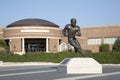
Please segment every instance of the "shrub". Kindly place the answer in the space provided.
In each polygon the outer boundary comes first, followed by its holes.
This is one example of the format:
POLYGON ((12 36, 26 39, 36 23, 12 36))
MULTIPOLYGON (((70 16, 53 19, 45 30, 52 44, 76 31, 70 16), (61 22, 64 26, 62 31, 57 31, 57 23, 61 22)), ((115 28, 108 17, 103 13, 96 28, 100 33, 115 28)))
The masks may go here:
POLYGON ((84 53, 92 53, 92 51, 90 50, 83 50, 84 53))
POLYGON ((0 40, 0 47, 2 47, 6 48, 7 45, 6 44, 4 40, 0 40))
MULTIPOLYGON (((0 40, 0 45, 1 49, 5 50, 5 53, 7 51, 8 53, 9 49, 9 48, 4 40, 0 40)), ((4 52, 4 51, 3 50, 3 52, 4 52)))
POLYGON ((112 49, 114 53, 115 52, 120 52, 120 38, 118 39, 117 39, 113 45, 112 49))
MULTIPOLYGON (((42 52, 34 53, 29 53, 22 55, 15 54, 11 53, 1 53, 0 51, 0 61, 7 62, 51 62, 58 63, 62 61, 63 59, 68 58, 81 57, 81 54, 77 53, 70 52, 66 52, 52 53, 42 53, 44 52, 40 53, 42 52)), ((93 58, 98 61, 98 62, 104 64, 102 63, 107 63, 120 64, 120 52, 102 52, 97 53, 87 53, 86 55, 91 58, 93 58)))
POLYGON ((99 47, 99 51, 102 52, 110 52, 110 49, 108 44, 101 44, 99 47))
POLYGON ((98 61, 99 63, 104 64, 120 64, 120 52, 97 52, 99 53, 89 54, 88 55, 98 61))

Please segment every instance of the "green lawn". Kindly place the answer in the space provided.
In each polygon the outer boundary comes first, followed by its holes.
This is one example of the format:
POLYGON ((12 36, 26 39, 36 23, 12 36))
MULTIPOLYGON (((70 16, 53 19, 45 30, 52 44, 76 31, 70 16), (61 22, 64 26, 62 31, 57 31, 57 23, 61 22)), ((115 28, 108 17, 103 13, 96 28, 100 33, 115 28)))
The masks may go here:
MULTIPOLYGON (((22 55, 19 55, 11 53, 6 53, 0 52, 0 61, 9 62, 51 62, 58 63, 62 61, 62 60, 66 58, 81 57, 81 55, 79 53, 67 52, 51 53, 28 53, 21 56, 22 55)), ((120 64, 120 52, 106 52, 102 53, 86 53, 87 56, 91 58, 93 58, 99 62, 103 64, 104 63, 105 63, 120 64)))

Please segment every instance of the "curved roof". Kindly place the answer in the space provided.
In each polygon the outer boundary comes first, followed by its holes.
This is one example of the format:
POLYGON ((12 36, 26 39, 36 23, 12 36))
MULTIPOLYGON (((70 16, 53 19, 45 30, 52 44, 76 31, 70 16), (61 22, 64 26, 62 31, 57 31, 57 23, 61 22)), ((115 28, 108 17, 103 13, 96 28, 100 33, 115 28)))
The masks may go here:
POLYGON ((46 27, 44 26, 49 27, 54 27, 58 28, 60 27, 56 24, 52 22, 46 20, 40 19, 21 19, 23 20, 19 20, 8 25, 7 28, 12 27, 18 27, 31 26, 43 26, 46 27))

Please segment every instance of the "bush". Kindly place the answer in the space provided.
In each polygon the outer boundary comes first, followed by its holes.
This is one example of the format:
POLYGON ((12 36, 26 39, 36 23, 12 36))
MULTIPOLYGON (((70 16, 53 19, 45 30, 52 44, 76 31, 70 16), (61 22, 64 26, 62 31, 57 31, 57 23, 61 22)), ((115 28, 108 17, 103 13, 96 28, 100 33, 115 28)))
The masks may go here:
POLYGON ((118 39, 117 39, 113 45, 112 50, 114 52, 120 52, 120 38, 118 39))
POLYGON ((83 50, 84 53, 92 53, 92 51, 90 50, 83 50))
POLYGON ((88 56, 93 58, 99 62, 99 63, 104 64, 120 64, 120 52, 103 52, 101 53, 100 51, 99 53, 89 54, 88 55, 88 56))
POLYGON ((0 47, 6 51, 4 52, 8 52, 9 50, 9 48, 4 40, 0 40, 0 47))
MULTIPOLYGON (((39 53, 41 52, 37 53, 29 53, 22 55, 15 54, 11 53, 1 53, 0 51, 0 61, 7 62, 51 62, 58 63, 62 61, 63 59, 67 58, 82 57, 81 54, 77 53, 70 52, 66 52, 52 53, 39 53)), ((87 53, 86 55, 91 58, 93 58, 99 62, 99 63, 104 64, 102 63, 107 63, 120 64, 120 52, 104 52, 100 53, 101 52, 97 53, 87 53)))
POLYGON ((6 48, 7 46, 4 40, 0 40, 0 47, 6 48))
MULTIPOLYGON (((0 61, 7 62, 51 62, 58 63, 62 61, 62 60, 66 58, 81 57, 81 54, 72 52, 61 52, 57 53, 30 53, 22 55, 15 54, 11 53, 0 53, 0 61)), ((102 63, 107 63, 120 64, 120 52, 109 52, 105 53, 107 52, 103 52, 101 53, 86 53, 87 57, 89 57, 93 58, 99 62, 99 63, 104 64, 102 63)))
POLYGON ((108 44, 101 44, 99 47, 99 51, 102 52, 110 52, 110 49, 108 44))
POLYGON ((81 57, 81 55, 77 53, 65 52, 60 52, 58 53, 28 53, 23 55, 19 55, 11 53, 0 53, 0 60, 4 61, 5 62, 52 62, 57 63, 62 61, 63 59, 68 58, 77 57, 81 57))

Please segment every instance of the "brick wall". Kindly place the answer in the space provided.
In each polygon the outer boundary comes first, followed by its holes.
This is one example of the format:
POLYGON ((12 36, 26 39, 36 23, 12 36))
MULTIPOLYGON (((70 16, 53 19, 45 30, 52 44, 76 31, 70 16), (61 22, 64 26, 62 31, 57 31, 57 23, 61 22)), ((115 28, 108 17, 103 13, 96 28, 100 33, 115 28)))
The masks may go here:
MULTIPOLYGON (((19 29, 5 29, 4 33, 5 37, 5 38, 14 37, 33 37, 31 36, 35 37, 33 36, 42 37, 61 37, 62 35, 61 30, 59 29, 45 29, 50 31, 48 32, 21 32, 21 30, 27 30, 25 29, 21 29, 23 28, 19 29)), ((41 28, 37 28, 35 29, 31 29, 34 30, 41 30, 41 28)), ((30 29, 30 28, 29 27, 29 29, 30 29)))
POLYGON ((52 52, 57 52, 58 50, 58 39, 53 39, 51 37, 48 41, 49 45, 48 43, 49 47, 49 51, 52 52))
POLYGON ((120 37, 120 25, 112 25, 110 26, 103 26, 97 27, 83 28, 81 30, 82 36, 89 38, 94 38, 107 37, 120 37))
POLYGON ((3 34, 4 36, 3 29, 5 28, 0 28, 0 39, 3 39, 3 34))
POLYGON ((20 39, 11 39, 11 43, 10 50, 12 52, 21 52, 22 50, 22 40, 20 39))

